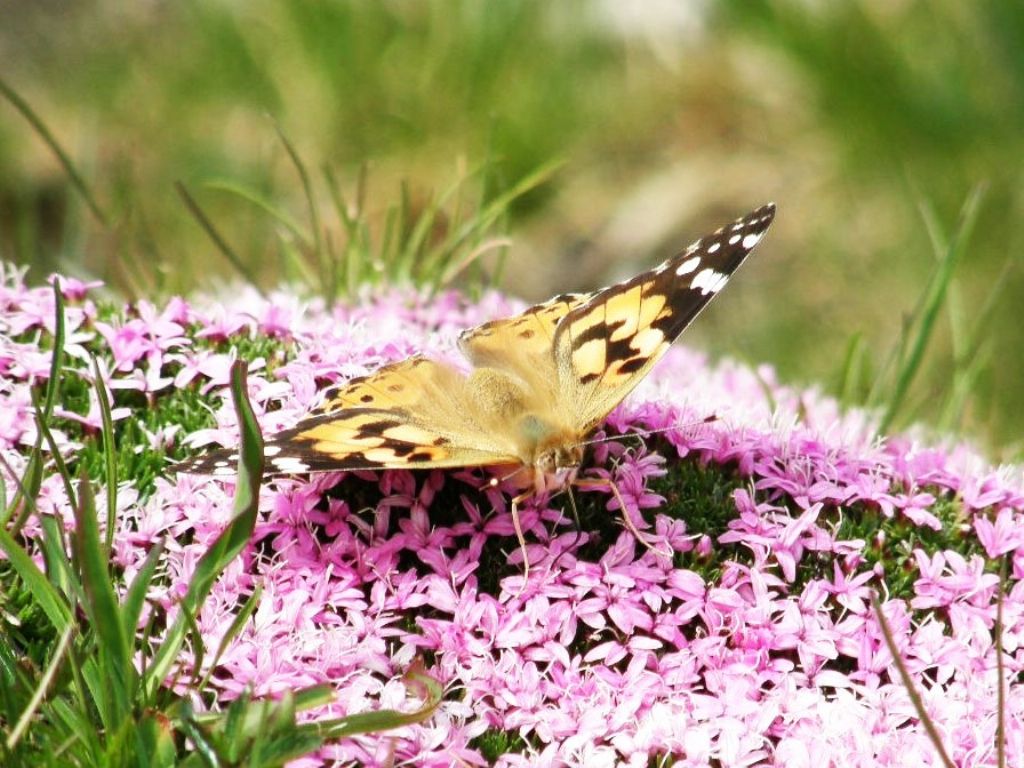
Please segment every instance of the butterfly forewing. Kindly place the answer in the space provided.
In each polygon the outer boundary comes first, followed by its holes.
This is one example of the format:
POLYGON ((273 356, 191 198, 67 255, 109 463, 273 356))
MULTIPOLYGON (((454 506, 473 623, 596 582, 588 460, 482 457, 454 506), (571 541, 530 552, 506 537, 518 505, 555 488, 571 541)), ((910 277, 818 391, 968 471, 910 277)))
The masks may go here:
POLYGON ((773 220, 775 209, 771 203, 695 242, 679 255, 630 280, 600 291, 564 316, 556 329, 553 352, 563 401, 560 407, 572 410, 581 434, 589 432, 638 384, 676 338, 721 289, 759 241, 773 220))

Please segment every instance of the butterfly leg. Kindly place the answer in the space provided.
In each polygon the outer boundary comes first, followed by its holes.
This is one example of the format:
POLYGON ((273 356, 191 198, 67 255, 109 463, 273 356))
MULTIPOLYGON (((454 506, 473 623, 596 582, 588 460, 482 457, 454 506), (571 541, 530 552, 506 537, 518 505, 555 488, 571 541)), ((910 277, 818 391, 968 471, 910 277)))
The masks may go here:
POLYGON ((622 518, 626 527, 644 547, 658 555, 671 558, 673 554, 672 550, 667 551, 661 550, 645 539, 643 535, 636 527, 630 517, 624 500, 616 484, 611 479, 598 478, 576 479, 573 484, 582 489, 593 488, 609 488, 619 504, 622 518))
POLYGON ((522 587, 516 597, 521 596, 526 587, 529 577, 529 561, 527 548, 518 511, 519 504, 533 496, 535 492, 533 489, 516 496, 511 499, 510 508, 514 529, 523 555, 523 578, 522 587))

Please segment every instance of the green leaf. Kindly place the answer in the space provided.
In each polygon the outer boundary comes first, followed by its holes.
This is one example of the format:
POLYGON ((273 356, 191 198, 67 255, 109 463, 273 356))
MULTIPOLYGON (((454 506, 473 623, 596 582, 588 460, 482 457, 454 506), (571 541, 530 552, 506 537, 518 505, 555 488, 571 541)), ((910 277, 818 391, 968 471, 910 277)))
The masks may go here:
POLYGON ((137 630, 148 589, 164 551, 164 542, 158 542, 148 553, 142 565, 128 589, 121 607, 121 617, 124 631, 126 638, 133 638, 137 630))
POLYGON ((101 417, 103 451, 105 474, 107 511, 106 524, 106 538, 105 545, 108 551, 112 548, 114 535, 116 528, 117 493, 118 483, 116 448, 109 392, 104 383, 98 361, 92 357, 93 385, 96 391, 101 417))
POLYGON ((423 722, 431 717, 441 703, 443 696, 443 686, 425 671, 421 663, 417 662, 405 674, 407 682, 422 688, 424 692, 424 703, 420 708, 411 712, 401 712, 393 710, 383 710, 355 714, 342 718, 312 723, 302 727, 312 730, 329 739, 338 739, 366 733, 374 733, 423 722))

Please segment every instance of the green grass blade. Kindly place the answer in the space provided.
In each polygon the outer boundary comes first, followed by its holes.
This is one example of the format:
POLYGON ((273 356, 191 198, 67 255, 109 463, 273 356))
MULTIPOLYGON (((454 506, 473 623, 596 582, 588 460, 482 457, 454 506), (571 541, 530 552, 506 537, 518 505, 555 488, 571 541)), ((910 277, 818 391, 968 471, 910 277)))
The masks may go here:
POLYGON ((125 633, 123 617, 112 583, 108 565, 110 560, 109 552, 101 540, 92 484, 83 471, 79 484, 78 503, 75 508, 76 528, 72 537, 72 543, 86 599, 84 607, 97 638, 100 652, 96 660, 101 665, 104 685, 110 693, 110 704, 112 708, 107 714, 105 725, 110 730, 118 728, 131 709, 130 703, 134 692, 134 667, 125 633))
POLYGON ((93 384, 96 391, 101 417, 101 433, 103 448, 105 482, 107 490, 106 499, 106 535, 105 546, 108 551, 112 548, 117 522, 116 494, 118 486, 116 447, 111 408, 110 394, 105 385, 99 364, 96 358, 92 358, 93 384))
POLYGON ((923 307, 910 343, 908 353, 897 374, 897 381, 879 425, 879 431, 884 434, 889 430, 901 409, 912 382, 920 368, 955 269, 966 246, 977 220, 983 193, 983 187, 976 187, 966 201, 961 212, 957 230, 928 286, 923 307))
POLYGON ((485 241, 467 253, 463 258, 449 262, 449 263, 441 274, 438 285, 442 287, 450 285, 458 276, 479 259, 492 251, 510 248, 513 243, 512 239, 505 237, 495 237, 485 241))
POLYGON ((217 577, 250 540, 255 523, 263 470, 263 443, 258 424, 249 402, 246 387, 246 365, 244 361, 236 361, 231 368, 231 390, 241 431, 241 455, 234 502, 234 516, 232 520, 199 561, 181 605, 182 614, 168 632, 148 672, 147 695, 151 695, 169 674, 185 637, 187 625, 184 615, 195 616, 217 577))
POLYGON ((297 222, 285 212, 278 208, 270 201, 248 188, 238 183, 225 180, 213 180, 202 183, 205 188, 229 193, 265 212, 288 231, 295 239, 302 243, 305 248, 312 249, 312 244, 297 222))
POLYGON ((217 249, 227 260, 247 284, 251 285, 261 296, 266 296, 254 275, 243 261, 220 233, 181 181, 175 181, 175 187, 189 212, 206 233, 217 249))
POLYGON ((181 618, 185 626, 185 639, 191 647, 193 661, 192 662, 193 668, 191 672, 191 678, 188 684, 191 689, 196 689, 196 683, 199 677, 199 671, 203 666, 206 653, 205 641, 196 618, 196 614, 183 608, 181 618))
MULTIPOLYGON (((214 744, 202 727, 190 717, 186 716, 180 720, 179 727, 181 731, 189 740, 193 746, 194 756, 200 759, 191 761, 195 764, 217 768, 223 764, 214 744)), ((190 706, 187 711, 191 711, 190 706)))
POLYGON ((42 477, 42 470, 41 447, 42 436, 39 432, 36 442, 30 452, 29 460, 25 469, 25 476, 21 478, 6 459, 0 454, 0 464, 14 480, 16 487, 15 495, 11 502, 5 505, 4 509, 0 516, 0 528, 7 528, 12 535, 16 537, 32 512, 36 511, 35 501, 41 487, 42 477), (20 508, 19 515, 8 528, 7 523, 20 508))
MULTIPOLYGON (((18 492, 4 514, 3 523, 12 516, 17 508, 21 506, 21 512, 9 530, 15 536, 23 526, 34 507, 34 501, 41 487, 44 458, 42 454, 42 445, 44 438, 44 432, 39 430, 23 477, 19 484, 18 492)), ((55 307, 53 348, 43 406, 43 419, 48 422, 51 416, 59 394, 60 386, 60 375, 63 365, 65 333, 65 318, 64 305, 59 280, 55 279, 53 285, 55 307)), ((40 407, 36 403, 37 419, 40 407)))
POLYGON ((850 337, 844 357, 843 365, 838 378, 837 392, 841 403, 848 406, 856 402, 863 377, 863 369, 867 351, 863 333, 857 332, 850 337))
POLYGON ((77 503, 75 493, 68 469, 54 437, 49 427, 44 408, 40 406, 35 391, 32 391, 32 398, 35 414, 36 425, 50 451, 50 457, 54 462, 57 472, 61 477, 68 502, 73 508, 77 503))
POLYGON ((328 739, 338 739, 366 733, 374 733, 423 722, 431 717, 441 703, 443 696, 443 686, 417 663, 404 675, 410 682, 424 688, 425 694, 423 706, 412 712, 400 712, 393 710, 386 710, 353 714, 343 718, 307 724, 303 728, 319 734, 328 739))
POLYGON ((358 224, 360 216, 358 208, 352 210, 349 206, 336 175, 330 165, 324 164, 322 168, 322 173, 335 210, 349 238, 356 238, 360 232, 358 224))
POLYGON ((972 350, 968 361, 958 364, 953 376, 953 381, 946 395, 942 410, 937 421, 938 429, 944 432, 954 432, 959 430, 979 380, 991 361, 993 346, 989 341, 981 342, 972 350))
MULTIPOLYGON (((53 701, 48 713, 70 734, 70 743, 64 747, 69 748, 72 744, 76 744, 86 751, 88 759, 78 764, 99 765, 104 764, 101 757, 103 753, 103 746, 101 740, 101 734, 95 723, 88 715, 89 710, 80 699, 74 706, 68 699, 58 698, 53 701)), ((59 760, 61 756, 59 752, 55 756, 59 760)), ((59 761, 54 765, 61 765, 59 761)))
POLYGON ((976 385, 991 358, 993 347, 992 340, 987 336, 992 319, 1007 286, 1011 284, 1010 273, 1018 266, 1015 255, 1007 259, 980 309, 973 313, 975 320, 960 345, 961 351, 954 359, 953 382, 938 421, 939 428, 946 431, 958 428, 975 391, 976 385))
POLYGON ((84 598, 82 587, 75 577, 75 572, 68 555, 69 548, 63 522, 52 515, 42 515, 39 520, 42 532, 40 544, 46 565, 49 582, 64 595, 71 605, 78 605, 84 598))
POLYGON ((206 673, 196 687, 198 691, 205 689, 222 656, 254 613, 259 604, 263 591, 261 585, 257 585, 235 617, 219 643, 206 673))
POLYGON ((97 201, 74 164, 45 124, 26 101, 0 77, 0 92, 28 122, 57 158, 72 185, 78 192, 86 203, 94 217, 105 227, 109 225, 109 218, 97 201))
POLYGON ((60 378, 63 367, 65 351, 64 347, 66 331, 65 321, 64 300, 61 292, 59 279, 54 279, 52 288, 54 299, 54 327, 53 350, 50 363, 49 378, 47 383, 43 414, 46 421, 51 417, 60 391, 60 378))
POLYGON ((161 712, 154 715, 144 717, 137 723, 135 733, 135 751, 136 765, 157 768, 169 768, 177 764, 177 752, 174 735, 171 725, 161 712))
POLYGON ((467 238, 476 230, 484 230, 490 227, 500 216, 504 215, 512 202, 546 182, 567 162, 559 157, 545 163, 521 179, 509 189, 495 198, 483 208, 476 218, 464 224, 459 230, 450 247, 457 245, 467 238))
POLYGON ((323 230, 318 207, 313 191, 311 178, 302 159, 279 124, 275 121, 275 129, 300 178, 306 200, 310 218, 310 225, 313 243, 312 252, 318 266, 322 286, 326 286, 326 264, 324 256, 323 237, 323 230))
POLYGON ((182 732, 201 747, 202 755, 191 755, 185 766, 235 765, 278 766, 309 753, 322 745, 323 739, 312 729, 296 726, 295 715, 300 707, 328 703, 332 695, 323 685, 311 689, 305 689, 295 692, 288 691, 278 699, 252 699, 251 694, 244 694, 233 701, 224 714, 195 713, 186 701, 181 704, 179 720, 182 732))

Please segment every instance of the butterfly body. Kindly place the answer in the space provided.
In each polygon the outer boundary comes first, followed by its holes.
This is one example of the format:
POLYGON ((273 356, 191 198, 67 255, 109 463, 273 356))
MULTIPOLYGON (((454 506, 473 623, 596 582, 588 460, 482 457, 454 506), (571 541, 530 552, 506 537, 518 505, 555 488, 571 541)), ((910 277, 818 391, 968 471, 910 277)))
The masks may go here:
MULTIPOLYGON (((515 483, 538 492, 560 488, 573 480, 581 463, 586 440, 656 363, 675 339, 716 294, 765 233, 775 214, 770 204, 695 242, 686 251, 627 281, 590 294, 562 294, 510 318, 491 321, 463 332, 458 347, 473 368, 468 374, 450 364, 418 356, 384 366, 368 376, 350 381, 325 396, 321 405, 295 427, 270 437, 265 447, 266 466, 270 473, 283 474, 353 469, 438 468, 484 466, 508 468, 515 483)), ((223 448, 185 463, 180 471, 233 474, 236 455, 223 448)))

